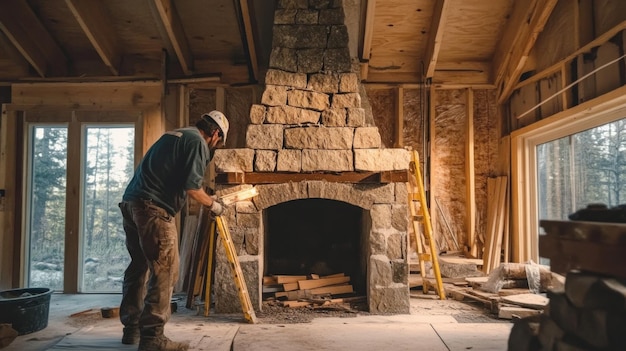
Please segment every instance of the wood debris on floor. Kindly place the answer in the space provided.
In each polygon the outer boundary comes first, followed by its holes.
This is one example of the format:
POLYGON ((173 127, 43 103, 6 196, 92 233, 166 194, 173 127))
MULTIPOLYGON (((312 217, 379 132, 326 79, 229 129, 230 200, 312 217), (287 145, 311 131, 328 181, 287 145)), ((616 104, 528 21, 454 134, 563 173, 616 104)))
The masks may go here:
POLYGON ((456 283, 446 288, 449 297, 461 301, 469 301, 478 303, 495 315, 502 319, 515 319, 538 315, 543 313, 549 302, 549 298, 544 293, 556 286, 562 286, 565 278, 552 272, 545 266, 534 264, 502 263, 499 267, 493 270, 489 276, 465 278, 465 285, 456 283))
POLYGON ((350 310, 351 303, 365 300, 365 296, 356 296, 353 286, 350 283, 350 276, 345 275, 345 273, 338 273, 333 275, 321 276, 316 274, 304 275, 279 275, 265 276, 263 279, 263 292, 264 300, 269 301, 274 301, 278 304, 285 307, 337 308, 350 310))

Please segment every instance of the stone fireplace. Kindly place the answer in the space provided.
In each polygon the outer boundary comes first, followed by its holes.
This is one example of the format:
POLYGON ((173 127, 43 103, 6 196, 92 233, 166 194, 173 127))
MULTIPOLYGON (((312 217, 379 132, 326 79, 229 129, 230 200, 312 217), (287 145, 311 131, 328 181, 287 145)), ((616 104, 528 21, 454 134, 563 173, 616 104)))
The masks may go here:
MULTIPOLYGON (((378 130, 366 115, 358 74, 353 72, 348 46, 348 35, 341 0, 281 0, 275 11, 272 50, 261 103, 251 105, 245 148, 217 150, 214 158, 218 195, 255 186, 260 194, 249 201, 241 201, 228 208, 225 213, 254 307, 260 310, 263 275, 284 274, 331 274, 341 272, 348 274, 357 294, 366 296, 370 313, 409 313, 409 268, 407 256, 408 226, 406 176, 411 154, 406 150, 383 148, 378 130)), ((219 245, 214 286, 216 311, 222 313, 240 312, 241 308, 229 264, 219 245)))

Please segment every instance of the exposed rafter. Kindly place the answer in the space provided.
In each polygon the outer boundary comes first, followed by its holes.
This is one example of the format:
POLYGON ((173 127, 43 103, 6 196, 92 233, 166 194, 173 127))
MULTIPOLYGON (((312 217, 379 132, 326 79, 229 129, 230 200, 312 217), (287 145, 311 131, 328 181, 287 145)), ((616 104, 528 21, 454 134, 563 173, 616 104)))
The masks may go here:
POLYGON ((425 72, 426 78, 432 78, 434 75, 442 39, 447 19, 447 14, 450 2, 450 0, 437 0, 434 10, 428 43, 423 60, 427 64, 426 74, 425 72))
POLYGON ((376 4, 376 0, 367 0, 367 4, 365 16, 364 36, 363 37, 362 50, 360 56, 361 66, 361 79, 366 80, 368 75, 368 64, 371 54, 371 47, 373 34, 375 11, 376 4))
POLYGON ((193 57, 180 19, 173 2, 170 0, 151 0, 159 20, 160 20, 159 26, 161 31, 165 32, 168 39, 185 75, 191 75, 193 70, 193 57))
POLYGON ((0 28, 6 36, 38 73, 42 77, 53 75, 65 75, 67 72, 67 60, 63 52, 29 6, 25 0, 6 0, 2 2, 2 9, 0 12, 0 28))
POLYGON ((543 29, 558 0, 534 0, 530 1, 515 1, 513 13, 509 22, 510 24, 506 29, 494 56, 494 80, 499 91, 498 103, 502 103, 509 96, 513 88, 517 83, 521 75, 528 56, 534 45, 539 34, 543 29))
POLYGON ((255 42, 255 37, 253 31, 253 26, 252 21, 253 17, 250 12, 252 8, 248 2, 250 0, 239 0, 239 6, 243 28, 243 30, 245 41, 245 45, 246 45, 252 71, 252 77, 253 81, 258 80, 259 69, 256 49, 255 42))
POLYGON ((96 2, 89 0, 66 0, 66 3, 86 35, 106 66, 108 66, 113 75, 119 75, 121 58, 116 35, 112 30, 113 27, 104 6, 101 2, 96 2))

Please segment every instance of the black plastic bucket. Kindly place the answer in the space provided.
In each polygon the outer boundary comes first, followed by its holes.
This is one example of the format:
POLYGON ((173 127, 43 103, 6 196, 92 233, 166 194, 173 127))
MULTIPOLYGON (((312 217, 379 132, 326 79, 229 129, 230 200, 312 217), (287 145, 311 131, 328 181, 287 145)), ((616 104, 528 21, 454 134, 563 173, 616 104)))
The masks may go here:
POLYGON ((22 289, 16 289, 0 291, 0 323, 7 323, 12 324, 12 328, 16 330, 19 335, 28 334, 46 328, 48 323, 50 300, 52 289, 48 288, 24 288, 22 289))

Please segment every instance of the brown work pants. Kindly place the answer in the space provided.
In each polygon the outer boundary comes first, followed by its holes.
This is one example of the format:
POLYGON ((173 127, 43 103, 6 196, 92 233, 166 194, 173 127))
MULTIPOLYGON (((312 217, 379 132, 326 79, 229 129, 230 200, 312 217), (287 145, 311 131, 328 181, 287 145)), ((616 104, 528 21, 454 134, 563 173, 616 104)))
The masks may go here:
POLYGON ((179 266, 178 237, 174 218, 165 210, 148 200, 142 201, 124 201, 119 204, 123 218, 123 225, 126 235, 126 246, 131 257, 131 261, 124 273, 123 294, 120 309, 120 320, 125 327, 139 327, 144 335, 162 334, 164 325, 169 320, 171 313, 171 298, 174 285, 178 278, 179 266))

